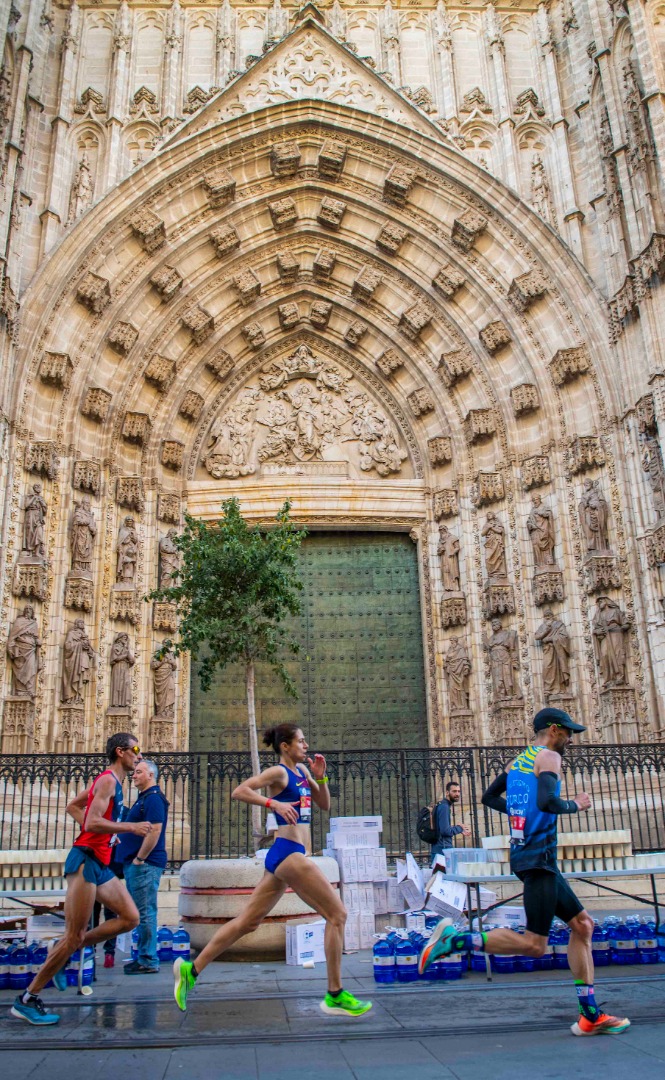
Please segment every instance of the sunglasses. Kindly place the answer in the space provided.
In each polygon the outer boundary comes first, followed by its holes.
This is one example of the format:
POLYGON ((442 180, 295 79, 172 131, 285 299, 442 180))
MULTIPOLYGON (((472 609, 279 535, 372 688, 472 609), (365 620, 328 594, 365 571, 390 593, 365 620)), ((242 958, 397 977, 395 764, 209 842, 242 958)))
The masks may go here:
POLYGON ((138 745, 134 745, 132 746, 128 746, 124 747, 125 751, 130 751, 137 755, 141 753, 140 747, 138 745))

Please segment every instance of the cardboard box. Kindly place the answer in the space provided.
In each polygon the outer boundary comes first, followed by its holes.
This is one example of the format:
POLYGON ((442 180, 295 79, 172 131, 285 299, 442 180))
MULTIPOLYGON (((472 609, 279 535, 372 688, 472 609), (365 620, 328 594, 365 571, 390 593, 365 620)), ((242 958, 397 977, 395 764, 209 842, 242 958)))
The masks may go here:
POLYGON ((455 917, 463 911, 466 901, 466 886, 462 883, 447 880, 446 876, 437 872, 430 881, 427 896, 427 907, 441 915, 455 917))
POLYGON ((26 943, 30 944, 35 941, 42 940, 49 942, 60 938, 64 935, 65 923, 64 918, 59 918, 54 914, 49 913, 41 915, 30 915, 27 917, 26 932, 26 943))
POLYGON ((389 910, 388 905, 388 885, 387 881, 377 882, 373 882, 374 908, 375 915, 382 915, 387 914, 389 910))
POLYGON ((364 949, 373 948, 375 937, 375 921, 373 912, 361 911, 359 918, 359 932, 360 948, 364 949))
POLYGON ((402 892, 396 876, 389 876, 386 883, 387 887, 388 913, 397 913, 402 911, 404 907, 402 892))
POLYGON ((380 842, 380 834, 378 830, 356 830, 354 831, 348 831, 332 832, 327 834, 327 846, 335 850, 347 848, 378 849, 380 842))
POLYGON ((344 952, 356 951, 360 949, 360 915, 356 913, 347 916, 347 918, 344 935, 344 952))
POLYGON ((405 928, 409 931, 424 931, 426 928, 426 918, 424 912, 409 912, 405 917, 405 928))
POLYGON ((330 832, 347 831, 358 831, 371 830, 381 832, 383 828, 382 815, 376 816, 351 816, 330 818, 329 822, 330 832))
POLYGON ((385 848, 373 848, 357 849, 358 863, 358 879, 361 881, 366 881, 387 880, 387 870, 386 853, 385 848))
POLYGON ((366 911, 374 915, 374 887, 372 882, 359 884, 359 909, 361 914, 366 911))
POLYGON ((423 875, 411 853, 406 853, 406 861, 396 860, 397 874, 397 879, 400 886, 405 907, 411 910, 421 910, 425 905, 425 893, 423 875))
POLYGON ((357 849, 353 848, 343 848, 335 851, 335 857, 339 867, 340 873, 340 879, 343 883, 354 882, 358 882, 358 870, 357 849))
POLYGON ((360 886, 356 883, 342 883, 340 886, 340 896, 348 914, 360 914, 360 893, 359 895, 360 886))
POLYGON ((318 920, 313 922, 296 924, 286 923, 286 965, 296 966, 301 965, 306 961, 325 962, 324 942, 325 920, 318 920))

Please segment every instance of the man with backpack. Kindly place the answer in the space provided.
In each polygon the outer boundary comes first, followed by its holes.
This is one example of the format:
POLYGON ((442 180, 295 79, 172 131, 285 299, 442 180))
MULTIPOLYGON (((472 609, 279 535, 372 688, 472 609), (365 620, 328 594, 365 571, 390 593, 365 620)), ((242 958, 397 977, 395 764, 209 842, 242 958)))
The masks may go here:
POLYGON ((469 836, 471 832, 470 827, 465 824, 451 825, 451 807, 460 800, 461 794, 460 786, 458 781, 452 780, 446 784, 445 798, 434 807, 423 808, 419 816, 417 830, 419 837, 426 842, 432 844, 432 858, 455 845, 452 838, 457 835, 469 836))

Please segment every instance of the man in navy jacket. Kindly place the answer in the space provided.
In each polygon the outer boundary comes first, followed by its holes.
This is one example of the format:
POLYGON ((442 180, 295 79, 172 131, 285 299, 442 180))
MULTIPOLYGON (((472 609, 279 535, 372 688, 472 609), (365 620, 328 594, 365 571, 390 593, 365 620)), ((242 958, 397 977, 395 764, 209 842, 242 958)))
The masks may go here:
POLYGON ((461 790, 458 781, 449 781, 446 785, 446 797, 436 806, 433 816, 433 824, 437 834, 437 839, 432 848, 432 856, 442 853, 444 849, 453 848, 453 837, 460 834, 466 836, 470 835, 470 829, 466 824, 451 825, 450 815, 452 806, 460 800, 461 790))
POLYGON ((151 974, 160 971, 157 953, 157 897, 160 880, 167 862, 165 839, 169 804, 157 783, 158 767, 152 760, 141 760, 133 772, 133 781, 139 792, 138 797, 127 813, 125 821, 147 821, 152 823, 153 827, 146 837, 140 837, 130 833, 123 835, 127 843, 119 842, 116 858, 123 866, 126 884, 139 912, 140 917, 137 959, 125 965, 124 970, 125 975, 151 974))

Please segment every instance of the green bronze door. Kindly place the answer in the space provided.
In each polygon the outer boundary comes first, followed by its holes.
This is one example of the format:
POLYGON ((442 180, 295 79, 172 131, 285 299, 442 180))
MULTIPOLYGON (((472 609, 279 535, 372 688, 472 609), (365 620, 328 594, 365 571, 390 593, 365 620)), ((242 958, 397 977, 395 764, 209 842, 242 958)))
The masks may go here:
MULTIPOLYGON (((287 698, 278 679, 265 664, 256 665, 256 711, 259 730, 276 722, 289 721, 300 724, 313 750, 414 747, 428 745, 420 605, 416 548, 407 535, 384 533, 314 533, 305 540, 301 553, 301 574, 304 586, 302 612, 293 627, 302 647, 299 655, 288 662, 300 694, 297 701, 287 698)), ((201 692, 195 672, 192 679, 190 723, 191 750, 247 750, 244 675, 238 666, 222 671, 208 695, 201 692)))

